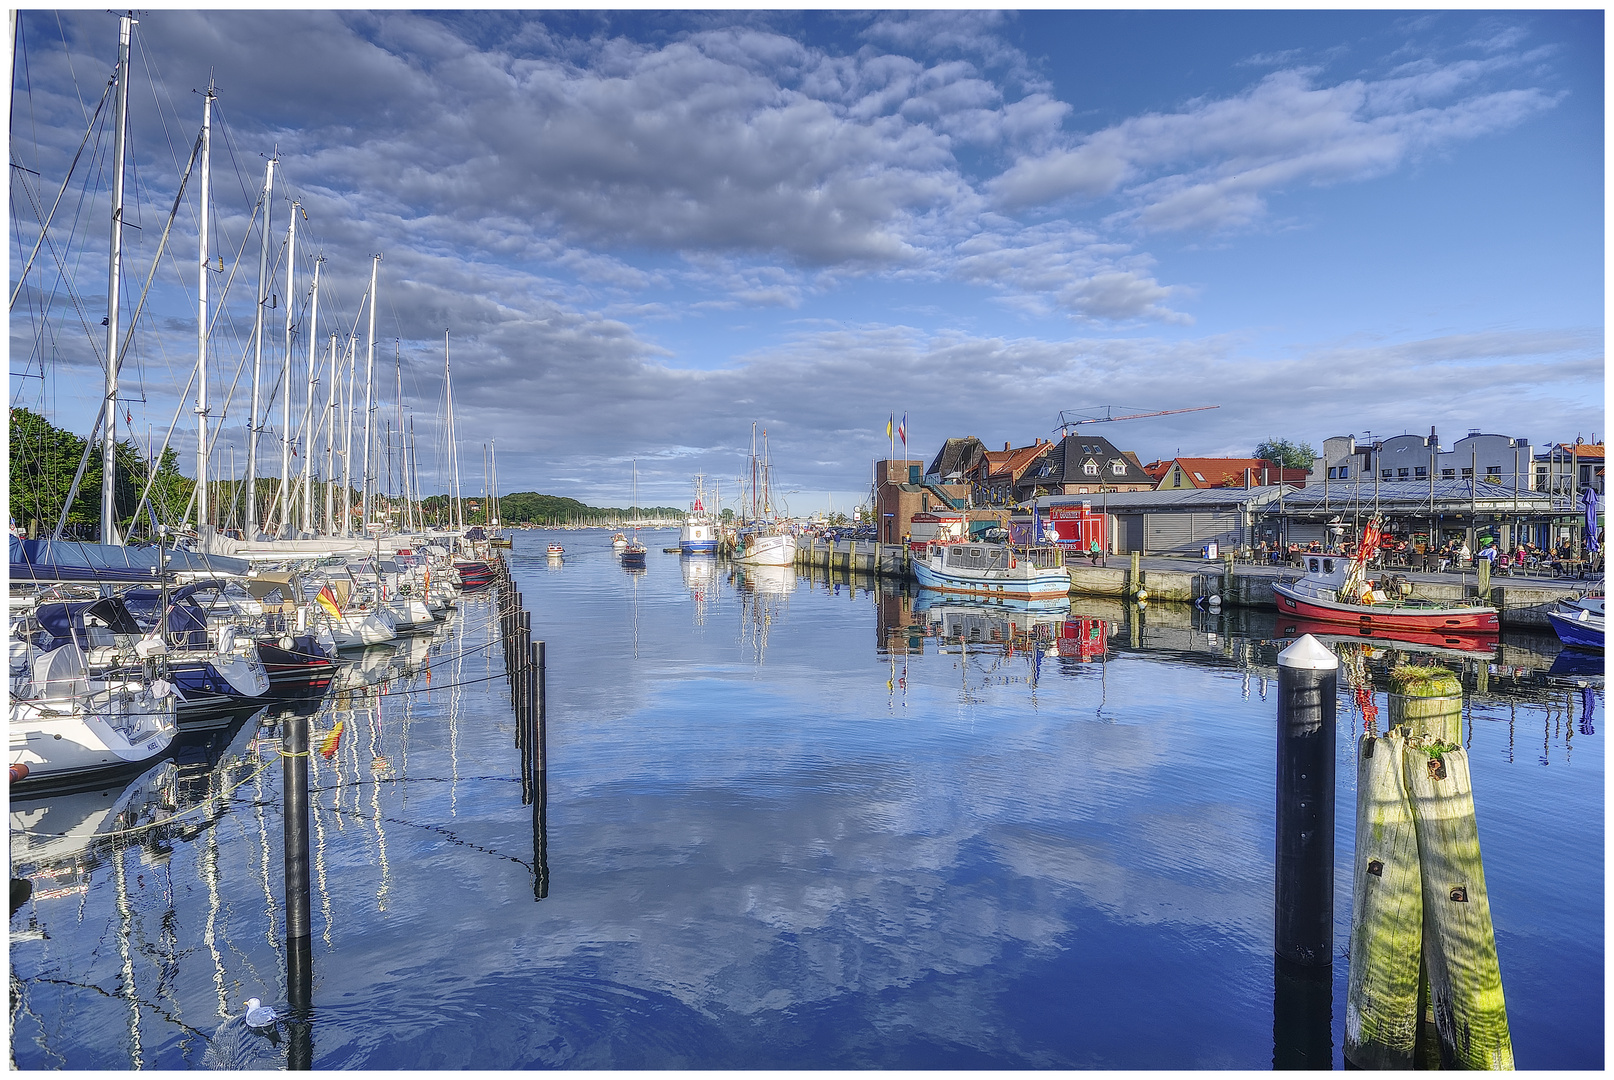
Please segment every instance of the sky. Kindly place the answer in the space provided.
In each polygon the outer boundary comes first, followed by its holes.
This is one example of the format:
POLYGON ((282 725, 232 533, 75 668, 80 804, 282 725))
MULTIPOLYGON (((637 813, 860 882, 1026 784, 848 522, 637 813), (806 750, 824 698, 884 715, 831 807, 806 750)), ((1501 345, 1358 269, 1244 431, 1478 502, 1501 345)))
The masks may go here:
MULTIPOLYGON (((324 433, 302 429, 308 350, 317 345, 316 425, 325 413, 328 335, 353 349, 362 422, 372 258, 378 252, 373 423, 396 423, 399 379, 425 490, 443 490, 446 332, 463 491, 482 491, 485 446, 496 447, 500 491, 534 490, 606 505, 642 504, 687 505, 698 472, 733 505, 754 431, 766 434, 776 492, 791 513, 848 509, 867 498, 873 461, 890 455, 887 420, 906 418, 906 457, 929 462, 947 437, 977 436, 990 447, 1053 437, 1063 417, 1216 408, 1089 427, 1141 457, 1248 455, 1260 440, 1438 431, 1445 446, 1474 428, 1548 443, 1604 436, 1603 12, 937 11, 316 11, 202 12, 156 8, 141 14, 133 37, 122 319, 125 327, 146 281, 214 80, 209 361, 216 475, 243 464, 261 242, 253 216, 268 156, 278 159, 269 213, 271 296, 262 337, 265 387, 281 376, 290 302, 294 443, 323 462, 324 433), (291 290, 285 286, 288 213, 299 203, 291 290), (317 318, 309 310, 314 259, 321 259, 317 318)), ((91 137, 11 314, 11 400, 84 433, 99 406, 106 315, 111 139, 105 119, 89 124, 117 56, 117 18, 101 10, 22 12, 12 84, 12 290, 87 130, 91 137)), ((197 361, 198 175, 191 176, 120 374, 122 406, 136 439, 160 443, 169 427, 191 473, 196 419, 182 393, 197 361)), ((282 403, 275 399, 258 453, 278 475, 282 403)))

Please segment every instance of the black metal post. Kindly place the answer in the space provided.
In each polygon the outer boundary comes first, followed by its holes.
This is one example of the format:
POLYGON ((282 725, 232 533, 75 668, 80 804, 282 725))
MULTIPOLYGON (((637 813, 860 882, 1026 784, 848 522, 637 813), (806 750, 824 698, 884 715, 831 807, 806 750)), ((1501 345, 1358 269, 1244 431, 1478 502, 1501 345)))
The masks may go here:
POLYGON ((309 717, 295 714, 283 718, 282 772, 283 776, 284 882, 287 935, 289 1024, 288 1068, 306 1071, 312 1067, 311 995, 312 977, 309 856, 308 759, 309 749, 309 717))

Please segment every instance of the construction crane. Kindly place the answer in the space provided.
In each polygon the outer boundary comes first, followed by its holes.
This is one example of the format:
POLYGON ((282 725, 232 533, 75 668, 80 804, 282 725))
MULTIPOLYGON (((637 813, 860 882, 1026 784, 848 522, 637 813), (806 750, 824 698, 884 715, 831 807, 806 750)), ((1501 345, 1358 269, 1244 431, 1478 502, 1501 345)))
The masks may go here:
POLYGON ((1137 413, 1120 416, 1109 415, 1115 406, 1103 406, 1104 416, 1082 416, 1073 412, 1061 411, 1058 415, 1058 426, 1053 430, 1063 437, 1068 436, 1078 426, 1095 423, 1117 421, 1209 410, 1219 408, 1217 405, 1137 413), (1067 420, 1067 415, 1075 418, 1067 420))

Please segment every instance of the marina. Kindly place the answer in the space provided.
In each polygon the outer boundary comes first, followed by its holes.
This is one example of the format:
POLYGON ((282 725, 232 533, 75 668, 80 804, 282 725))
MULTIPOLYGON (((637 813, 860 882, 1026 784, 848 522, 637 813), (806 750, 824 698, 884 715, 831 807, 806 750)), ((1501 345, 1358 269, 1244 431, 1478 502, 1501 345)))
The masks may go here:
POLYGON ((1603 13, 1063 11, 62 11, 13 11, 8 582, 11 1067, 21 1070, 1601 1069, 1605 1067, 1605 494, 1599 214, 1603 13))
MULTIPOLYGON (((677 530, 648 534, 646 571, 624 571, 605 531, 565 533, 566 559, 546 558, 554 533, 520 530, 504 558, 548 657, 543 739, 524 750, 504 666, 499 589, 465 598, 436 632, 347 655, 329 690, 179 741, 173 754, 133 779, 57 800, 12 798, 14 1061, 19 1068, 185 1068, 232 1060, 276 1068, 297 1051, 315 1068, 999 1067, 1264 1068, 1321 1044, 1337 1069, 1345 1040, 1358 732, 1389 717, 1393 641, 1340 641, 1332 966, 1309 1012, 1287 1010, 1274 960, 1274 728, 1280 652, 1297 641, 1270 613, 1096 600, 972 602, 853 572, 761 567, 663 553, 677 530), (283 863, 282 743, 291 711, 308 721, 310 955, 306 1013, 294 1010, 283 863), (280 1014, 279 1042, 241 1025, 249 996, 280 1014), (1178 1022, 1156 1023, 1163 994, 1178 1022)), ((1512 1051, 1520 1068, 1596 1068, 1602 1056, 1602 863, 1604 761, 1602 676, 1505 667, 1486 656, 1445 656, 1463 688, 1457 736, 1468 753, 1512 1051)), ((1555 650, 1504 631, 1503 648, 1555 650)))

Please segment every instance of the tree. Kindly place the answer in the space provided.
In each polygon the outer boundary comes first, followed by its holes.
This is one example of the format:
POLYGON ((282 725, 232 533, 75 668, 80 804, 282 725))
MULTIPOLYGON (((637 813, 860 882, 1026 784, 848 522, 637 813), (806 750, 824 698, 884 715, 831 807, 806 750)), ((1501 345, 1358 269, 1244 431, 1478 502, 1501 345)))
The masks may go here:
POLYGON ((1272 437, 1261 443, 1254 450, 1255 457, 1276 462, 1284 468, 1310 470, 1314 463, 1317 454, 1309 443, 1301 442, 1292 442, 1286 439, 1272 437))

